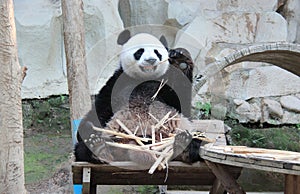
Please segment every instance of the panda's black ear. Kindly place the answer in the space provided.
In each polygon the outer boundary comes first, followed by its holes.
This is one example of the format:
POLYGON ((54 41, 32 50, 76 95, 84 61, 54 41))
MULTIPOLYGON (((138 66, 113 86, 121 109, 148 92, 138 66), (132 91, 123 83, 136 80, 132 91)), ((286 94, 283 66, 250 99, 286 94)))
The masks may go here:
POLYGON ((164 35, 162 35, 159 40, 160 40, 160 42, 164 45, 167 50, 168 50, 168 44, 166 39, 164 35))
POLYGON ((117 42, 119 45, 123 45, 129 40, 131 36, 130 31, 126 29, 127 30, 122 31, 119 35, 117 41, 117 42))

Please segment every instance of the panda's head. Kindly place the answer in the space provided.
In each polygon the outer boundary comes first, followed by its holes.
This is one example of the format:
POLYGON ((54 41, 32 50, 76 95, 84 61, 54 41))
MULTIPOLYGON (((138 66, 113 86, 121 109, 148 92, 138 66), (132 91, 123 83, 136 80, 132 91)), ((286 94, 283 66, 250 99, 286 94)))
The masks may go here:
POLYGON ((137 79, 155 79, 165 74, 169 67, 168 56, 168 52, 166 48, 160 40, 153 36, 149 34, 143 33, 137 34, 131 38, 129 31, 125 31, 119 36, 118 43, 123 46, 120 56, 120 63, 123 70, 126 74, 132 78, 137 79))

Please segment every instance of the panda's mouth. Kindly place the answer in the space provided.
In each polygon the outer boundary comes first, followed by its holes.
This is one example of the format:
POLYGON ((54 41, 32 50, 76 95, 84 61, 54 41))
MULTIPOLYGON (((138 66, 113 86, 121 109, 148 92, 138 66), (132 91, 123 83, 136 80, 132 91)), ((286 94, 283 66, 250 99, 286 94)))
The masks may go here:
POLYGON ((157 68, 157 66, 155 65, 142 65, 144 66, 139 66, 142 71, 147 73, 150 72, 154 72, 157 68))

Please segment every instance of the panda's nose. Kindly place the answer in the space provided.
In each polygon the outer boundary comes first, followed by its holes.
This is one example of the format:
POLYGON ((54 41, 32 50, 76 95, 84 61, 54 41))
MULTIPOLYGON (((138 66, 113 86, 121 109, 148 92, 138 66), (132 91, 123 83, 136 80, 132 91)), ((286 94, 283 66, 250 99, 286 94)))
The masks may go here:
POLYGON ((150 59, 145 59, 146 62, 152 65, 158 60, 154 58, 148 58, 150 59))

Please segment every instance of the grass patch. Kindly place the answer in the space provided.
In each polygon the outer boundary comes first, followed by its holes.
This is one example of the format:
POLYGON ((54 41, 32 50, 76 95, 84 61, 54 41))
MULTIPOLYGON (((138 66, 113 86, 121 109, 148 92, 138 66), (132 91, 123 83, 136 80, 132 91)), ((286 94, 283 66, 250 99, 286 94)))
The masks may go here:
POLYGON ((70 124, 68 102, 68 96, 57 96, 46 99, 42 99, 26 100, 22 102, 23 110, 24 140, 24 162, 25 178, 26 184, 35 183, 45 179, 49 179, 61 165, 63 163, 67 161, 69 156, 72 151, 72 145, 70 124))
POLYGON ((61 163, 68 161, 69 154, 72 150, 71 135, 67 134, 53 134, 49 133, 41 133, 32 135, 26 137, 24 141, 25 145, 25 152, 24 156, 25 164, 24 169, 25 167, 25 176, 26 184, 31 183, 37 182, 44 179, 50 178, 54 173, 61 163))
POLYGON ((138 186, 137 191, 139 194, 154 194, 159 193, 158 191, 158 187, 153 185, 140 185, 142 186, 138 186))
POLYGON ((228 124, 232 129, 230 132, 230 136, 232 137, 233 145, 242 145, 252 147, 265 148, 283 150, 287 150, 291 151, 300 152, 300 131, 297 127, 292 125, 290 126, 274 127, 262 128, 256 127, 252 128, 246 127, 241 124, 237 123, 233 125, 228 124))

